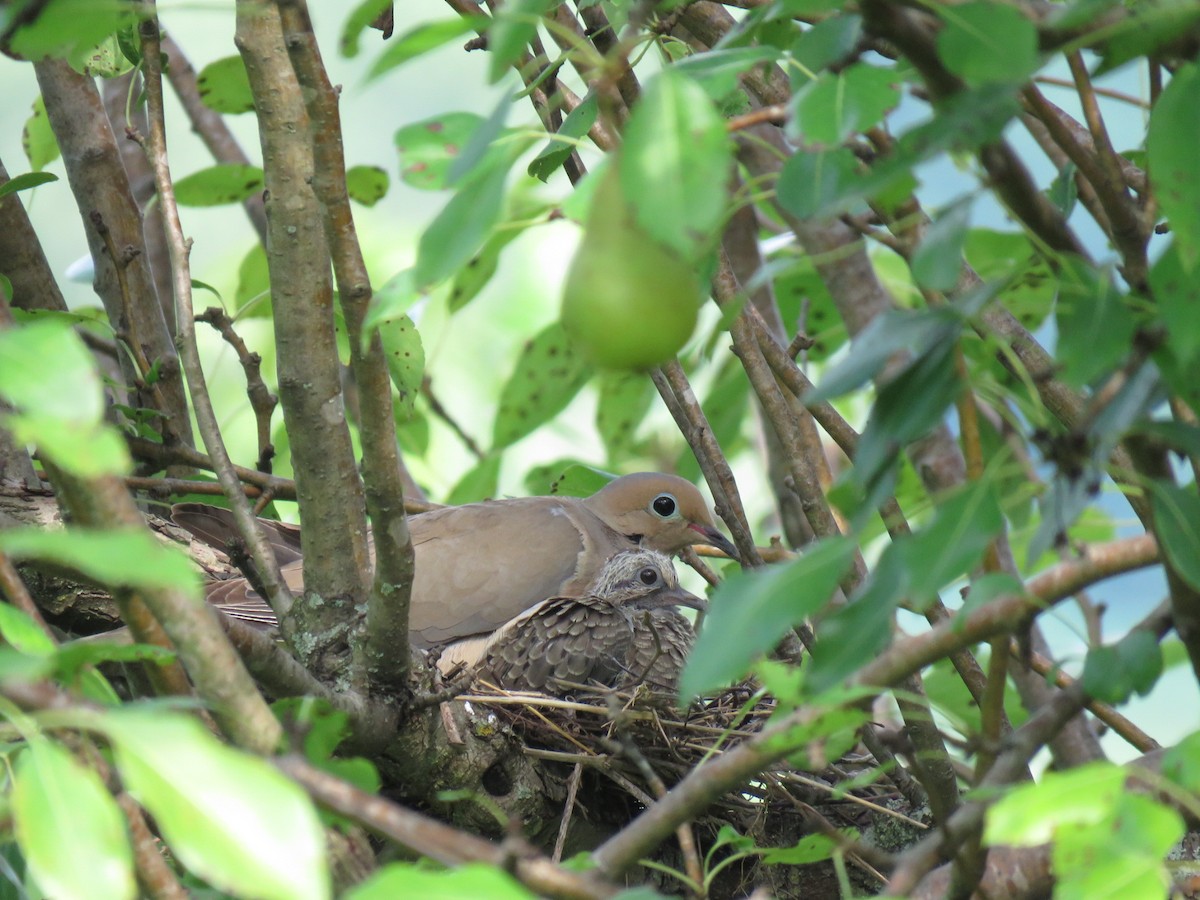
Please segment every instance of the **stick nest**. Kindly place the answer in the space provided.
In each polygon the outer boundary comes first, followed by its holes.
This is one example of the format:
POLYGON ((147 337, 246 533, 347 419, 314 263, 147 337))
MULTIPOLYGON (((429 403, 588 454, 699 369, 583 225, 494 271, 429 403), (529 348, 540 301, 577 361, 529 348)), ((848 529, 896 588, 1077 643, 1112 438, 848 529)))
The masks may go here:
MULTIPOLYGON (((673 697, 638 688, 631 692, 584 687, 565 697, 509 691, 478 681, 471 692, 457 700, 488 708, 523 741, 525 753, 543 762, 568 785, 568 808, 571 804, 570 780, 590 779, 593 790, 580 789, 577 801, 590 821, 624 822, 671 787, 704 760, 728 751, 761 730, 776 709, 776 701, 748 681, 682 710, 675 707, 673 697)), ((731 823, 761 846, 779 846, 795 834, 832 833, 849 825, 863 832, 884 818, 919 829, 925 826, 897 810, 907 806, 891 783, 879 775, 876 760, 858 748, 833 760, 826 758, 820 739, 802 747, 741 788, 726 795, 708 811, 708 824, 731 823)))

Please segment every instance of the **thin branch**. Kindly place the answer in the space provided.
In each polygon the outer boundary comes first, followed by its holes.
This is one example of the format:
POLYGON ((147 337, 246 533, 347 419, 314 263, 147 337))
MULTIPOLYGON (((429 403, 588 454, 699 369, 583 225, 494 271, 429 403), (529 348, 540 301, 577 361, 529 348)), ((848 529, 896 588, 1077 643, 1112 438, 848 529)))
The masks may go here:
POLYGON ((271 438, 271 420, 279 399, 271 393, 261 375, 262 358, 258 353, 250 351, 234 328, 232 319, 219 307, 211 307, 195 318, 195 322, 205 322, 215 329, 234 350, 243 369, 247 384, 247 395, 255 416, 258 448, 258 470, 271 473, 270 463, 275 453, 271 438))
MULTIPOLYGON (((132 335, 128 315, 136 316, 142 351, 159 373, 155 385, 167 405, 157 410, 172 423, 174 435, 189 446, 192 442, 186 393, 172 336, 168 330, 143 247, 142 222, 101 97, 92 79, 75 72, 63 59, 46 59, 33 64, 50 123, 62 153, 71 189, 85 224, 85 233, 96 270, 94 287, 116 332, 132 335), (108 243, 91 223, 91 214, 96 213, 107 229, 108 243), (125 286, 124 292, 118 283, 118 273, 125 286)), ((150 395, 139 393, 133 404, 146 408, 156 407, 150 395)), ((123 369, 130 383, 143 373, 134 372, 127 359, 121 358, 123 369)))
MULTIPOLYGON (((1110 705, 1098 700, 1089 699, 1085 708, 1133 747, 1145 754, 1162 746, 1157 741, 1110 705)), ((1028 664, 1031 669, 1043 677, 1052 680, 1055 685, 1061 689, 1068 689, 1077 682, 1064 672, 1060 666, 1041 654, 1034 652, 1025 655, 1015 640, 1009 638, 1004 649, 1016 659, 1028 655, 1028 664)))
POLYGON ((760 566, 762 561, 757 552, 731 468, 679 363, 674 360, 651 372, 652 379, 684 438, 692 449, 717 504, 717 511, 728 527, 743 564, 750 567, 760 566))
POLYGON ((431 412, 449 427, 477 460, 482 460, 486 454, 442 404, 433 391, 431 379, 426 375, 422 380, 421 391, 429 404, 431 412))
POLYGON ((167 158, 158 21, 154 16, 143 21, 138 28, 146 55, 144 72, 149 132, 144 144, 153 170, 169 248, 176 303, 177 338, 198 427, 226 498, 243 534, 269 601, 277 616, 283 619, 292 605, 291 593, 281 577, 274 554, 258 528, 221 436, 219 424, 209 395, 196 340, 189 262, 190 241, 184 238, 167 158))
MULTIPOLYGON (((395 433, 391 381, 379 332, 364 333, 364 323, 373 292, 357 236, 348 196, 337 94, 325 71, 304 0, 280 0, 279 7, 284 41, 306 103, 315 168, 312 183, 324 217, 325 233, 349 337, 351 367, 358 390, 364 485, 367 512, 373 527, 375 562, 374 580, 367 601, 365 643, 361 651, 368 682, 394 688, 405 684, 410 665, 408 633, 409 607, 414 571, 414 556, 404 506, 404 484, 395 433)), ((351 682, 361 682, 352 673, 351 682)))
MULTIPOLYGON (((281 619, 281 633, 311 671, 346 668, 346 630, 360 628, 355 610, 371 593, 366 503, 345 413, 333 312, 333 288, 322 206, 315 193, 313 146, 304 99, 285 46, 277 7, 267 0, 237 0, 235 42, 245 66, 253 94, 264 163, 268 231, 267 254, 273 305, 279 390, 297 483, 301 520, 321 525, 305 532, 304 593, 290 616, 281 619), (299 643, 300 636, 320 638, 299 643)), ((366 671, 355 640, 350 661, 353 675, 362 676, 366 671)), ((378 532, 375 539, 384 542, 394 537, 378 532)))
POLYGON ((373 831, 415 852, 448 866, 455 866, 475 861, 510 870, 523 883, 540 894, 567 900, 598 900, 615 896, 618 889, 591 876, 562 869, 530 849, 514 859, 504 848, 375 795, 367 793, 315 767, 301 757, 290 755, 275 760, 277 767, 304 788, 315 800, 373 831))

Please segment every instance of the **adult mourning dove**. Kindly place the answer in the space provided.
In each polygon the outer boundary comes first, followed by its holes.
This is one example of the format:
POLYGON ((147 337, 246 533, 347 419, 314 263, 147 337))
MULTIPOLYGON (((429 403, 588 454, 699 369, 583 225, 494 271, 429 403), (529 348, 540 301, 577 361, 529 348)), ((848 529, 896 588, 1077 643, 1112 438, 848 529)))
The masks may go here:
MULTIPOLYGON (((549 597, 581 595, 613 554, 640 546, 670 555, 696 543, 710 543, 736 558, 736 550, 717 528, 697 487, 677 476, 658 473, 639 473, 618 478, 587 498, 545 497, 493 500, 413 515, 408 521, 416 558, 410 614, 410 638, 415 646, 425 648, 467 638, 476 638, 476 654, 488 635, 523 611, 549 597)), ((179 504, 173 511, 173 519, 201 539, 220 548, 236 533, 228 512, 194 504, 179 504)), ((236 617, 265 622, 273 621, 269 609, 244 578, 211 584, 208 598, 236 617)), ((297 529, 271 522, 268 537, 281 561, 282 577, 295 592, 303 588, 297 529)))
POLYGON ((539 690, 558 694, 574 685, 630 686, 644 681, 660 688, 673 689, 692 641, 691 625, 672 608, 681 604, 702 610, 704 601, 680 588, 671 560, 662 554, 648 550, 629 550, 613 555, 582 597, 552 597, 530 608, 495 632, 485 646, 479 672, 502 687, 519 690, 539 690))

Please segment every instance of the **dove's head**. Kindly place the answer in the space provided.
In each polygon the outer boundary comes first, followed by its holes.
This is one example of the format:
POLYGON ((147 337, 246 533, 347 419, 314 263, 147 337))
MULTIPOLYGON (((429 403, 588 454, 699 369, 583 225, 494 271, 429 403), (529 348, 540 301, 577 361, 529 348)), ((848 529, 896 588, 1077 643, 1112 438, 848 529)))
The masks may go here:
POLYGON ((736 547, 717 529, 704 498, 693 484, 678 476, 659 473, 636 473, 616 479, 584 501, 585 505, 608 526, 634 540, 642 546, 665 554, 674 554, 691 545, 705 543, 716 546, 734 559, 738 558, 736 547))

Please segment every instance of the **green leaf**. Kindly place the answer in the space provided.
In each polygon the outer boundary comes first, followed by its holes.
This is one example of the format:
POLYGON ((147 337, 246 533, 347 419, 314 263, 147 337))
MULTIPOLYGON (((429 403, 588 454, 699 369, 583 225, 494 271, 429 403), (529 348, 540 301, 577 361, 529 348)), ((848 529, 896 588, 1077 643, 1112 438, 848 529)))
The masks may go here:
POLYGON ((390 182, 388 174, 382 167, 370 165, 352 166, 346 173, 347 190, 350 198, 363 206, 372 207, 387 194, 390 182))
POLYGON ((132 461, 125 441, 116 430, 104 423, 90 423, 31 413, 27 414, 14 414, 4 417, 4 424, 18 443, 38 446, 38 452, 66 471, 83 478, 95 477, 108 474, 125 475, 132 471, 132 461))
POLYGON ((11 55, 34 63, 48 57, 55 57, 75 62, 110 35, 120 30, 133 18, 134 6, 122 0, 50 0, 38 7, 29 20, 12 19, 5 27, 11 27, 14 22, 21 21, 12 34, 10 46, 5 50, 11 55))
POLYGON ((853 339, 850 354, 826 371, 821 380, 805 397, 806 402, 831 399, 853 391, 878 375, 894 354, 900 351, 906 351, 915 356, 920 356, 937 346, 954 338, 959 326, 954 316, 946 309, 916 311, 890 310, 877 317, 853 339))
POLYGON ((824 283, 808 257, 799 261, 787 263, 785 268, 773 276, 774 289, 782 320, 789 332, 793 329, 803 330, 813 344, 805 353, 806 360, 815 362, 824 361, 848 340, 848 331, 824 283))
POLYGON ((1056 293, 1058 283, 1047 262, 1045 256, 1036 251, 1025 234, 976 228, 969 230, 964 249, 967 260, 985 282, 1002 282, 1004 286, 997 297, 1022 325, 1033 332, 1041 325, 1050 312, 1056 293))
POLYGON ((399 416, 410 417, 415 413, 415 402, 421 387, 425 366, 425 355, 420 335, 412 319, 404 314, 381 321, 377 326, 392 383, 399 392, 399 416))
POLYGON ((133 857, 123 815, 95 771, 81 766, 68 751, 44 738, 35 737, 18 756, 13 775, 11 802, 17 840, 34 880, 45 895, 66 900, 74 898, 103 900, 135 897, 137 893, 133 870, 133 857), (69 840, 69 852, 64 852, 64 840, 69 840))
POLYGON ((234 297, 237 318, 249 317, 254 318, 269 318, 273 312, 270 294, 269 267, 265 249, 260 242, 256 240, 239 265, 237 285, 234 297))
POLYGON ((913 603, 922 604, 935 597, 940 589, 970 572, 1003 525, 1003 519, 991 482, 982 479, 963 486, 948 498, 938 501, 933 522, 911 535, 897 538, 884 553, 896 553, 900 558, 900 568, 908 573, 907 592, 913 603))
POLYGON ((262 190, 264 185, 264 177, 262 169, 256 166, 239 164, 218 164, 190 174, 175 183, 176 199, 180 205, 202 207, 239 203, 262 190))
POLYGON ((1169 895, 1170 880, 1164 857, 1184 834, 1186 828, 1179 814, 1147 797, 1129 793, 1120 796, 1107 820, 1075 827, 1063 827, 1056 833, 1052 864, 1056 878, 1055 896, 1070 900, 1091 900, 1163 897, 1169 895))
POLYGON ((423 290, 438 283, 455 274, 477 252, 502 212, 508 170, 507 166, 493 163, 487 170, 462 186, 423 233, 419 241, 415 271, 416 286, 423 290))
POLYGON ((486 898, 490 900, 536 900, 536 895, 526 889, 510 875, 498 868, 481 863, 468 863, 453 869, 436 871, 408 863, 391 863, 342 895, 344 900, 394 900, 399 897, 411 897, 423 900, 463 900, 467 898, 486 898))
POLYGON ((574 140, 583 138, 595 122, 598 114, 598 103, 596 95, 590 92, 562 122, 556 134, 530 163, 527 170, 529 175, 545 182, 570 156, 575 150, 574 140))
POLYGON ((669 68, 658 75, 644 90, 625 127, 619 168, 622 192, 634 208, 636 221, 654 240, 678 252, 685 259, 696 260, 711 243, 725 218, 727 203, 727 186, 733 161, 732 146, 723 120, 702 87, 669 68))
POLYGON ((1104 762, 1081 766, 1067 772, 1048 772, 1040 783, 1025 784, 1013 788, 987 811, 984 838, 985 845, 1036 846, 1050 841, 1058 828, 1067 825, 1088 825, 1106 820, 1111 814, 1122 791, 1127 774, 1121 767, 1104 762))
POLYGON ((1186 271, 1195 268, 1200 251, 1200 181, 1196 149, 1200 144, 1200 118, 1195 115, 1195 99, 1200 93, 1200 65, 1189 63, 1178 68, 1158 99, 1152 111, 1146 140, 1150 170, 1153 174, 1156 197, 1163 213, 1169 221, 1180 262, 1186 271))
POLYGON ((55 642, 23 611, 8 603, 0 603, 0 634, 4 641, 23 654, 39 656, 53 656, 57 650, 55 642))
POLYGON ((228 114, 236 114, 254 111, 254 100, 245 66, 239 55, 231 55, 206 64, 197 77, 197 91, 204 104, 215 111, 228 114))
POLYGON ((40 93, 33 103, 31 114, 24 124, 22 135, 22 147, 32 169, 39 172, 61 156, 57 142, 49 123, 43 100, 40 93))
POLYGON ((817 630, 817 640, 812 650, 812 666, 809 671, 807 686, 810 691, 818 694, 842 684, 885 647, 891 638, 895 611, 903 590, 903 572, 894 564, 898 557, 893 555, 884 558, 874 571, 870 582, 846 604, 822 619, 817 630))
POLYGON ((426 415, 419 413, 403 421, 397 423, 397 438, 403 452, 418 456, 423 456, 428 452, 430 437, 429 421, 426 415))
POLYGON ((560 323, 554 322, 525 344, 520 354, 514 371, 502 389, 493 430, 493 449, 498 450, 508 446, 529 434, 564 409, 587 381, 591 373, 589 367, 572 348, 560 323))
POLYGON ((596 426, 611 460, 632 446, 636 431, 644 419, 657 393, 650 378, 641 373, 605 373, 599 378, 598 391, 599 395, 596 414, 596 426))
POLYGON ((30 172, 12 178, 0 185, 0 198, 20 191, 29 190, 38 186, 59 180, 57 176, 46 172, 30 172))
POLYGON ((323 900, 331 894, 325 854, 325 838, 315 811, 305 792, 264 760, 234 750, 218 742, 199 722, 183 716, 143 710, 125 709, 106 713, 99 726, 109 738, 124 785, 155 820, 173 855, 185 866, 220 890, 278 900, 323 900))
POLYGON ((1078 199, 1077 167, 1072 163, 1068 162, 1060 168, 1058 174, 1044 193, 1066 220, 1073 214, 1078 199))
POLYGON ((346 18, 339 40, 339 48, 343 56, 350 58, 357 56, 360 50, 359 42, 362 35, 380 15, 392 8, 393 0, 362 0, 346 18))
POLYGON ((84 424, 99 423, 104 410, 102 387, 90 353, 82 342, 64 321, 47 320, 32 322, 20 328, 0 332, 0 357, 5 363, 0 369, 0 395, 17 408, 44 417, 84 424))
POLYGON ((832 147, 842 144, 850 137, 879 123, 887 112, 898 104, 900 95, 896 84, 900 79, 895 69, 857 63, 836 73, 825 73, 796 92, 793 101, 793 113, 789 126, 789 136, 808 147, 832 147))
POLYGON ((862 36, 862 20, 860 16, 843 12, 819 22, 799 35, 792 46, 791 53, 794 62, 804 70, 807 77, 811 77, 833 63, 842 60, 854 52, 862 36))
POLYGON ((65 644, 57 650, 55 657, 56 669, 64 679, 71 679, 86 666, 109 662, 147 662, 159 665, 167 665, 176 659, 176 652, 155 645, 141 644, 125 644, 94 642, 73 642, 65 644))
POLYGON ((398 272, 373 293, 363 324, 364 340, 368 340, 371 330, 383 322, 404 315, 423 296, 414 288, 412 268, 407 268, 398 272))
MULTIPOLYGON (((1188 42, 1200 21, 1200 8, 1191 0, 1153 0, 1148 2, 1125 5, 1121 16, 1112 28, 1105 29, 1107 39, 1091 48, 1103 58, 1093 75, 1099 76, 1142 56, 1169 57, 1176 53, 1188 55, 1188 42)), ((1105 12, 1108 6, 1117 4, 1098 4, 1093 11, 1081 2, 1083 21, 1089 23, 1105 12)), ((1061 27, 1073 27, 1064 23, 1061 27)))
POLYGON ((955 618, 955 623, 960 627, 965 625, 966 616, 995 599, 1005 596, 1025 596, 1024 584, 1013 574, 1002 572, 991 572, 973 580, 960 609, 960 615, 955 618))
POLYGON ((685 57, 672 65, 672 70, 677 74, 685 75, 700 86, 714 102, 719 102, 738 89, 740 77, 759 65, 777 61, 782 54, 776 47, 754 46, 710 50, 685 57))
POLYGON ((496 228, 480 250, 459 270, 452 280, 448 295, 448 310, 452 313, 461 309, 477 296, 489 282, 497 270, 501 253, 506 246, 523 233, 523 228, 502 226, 496 228))
POLYGON ((911 265, 913 277, 918 284, 930 290, 948 292, 955 287, 962 271, 963 255, 971 213, 971 197, 966 200, 954 203, 937 217, 929 228, 912 258, 911 265))
MULTIPOLYGON (((367 78, 372 79, 411 60, 434 50, 462 35, 472 32, 488 21, 486 16, 456 16, 452 18, 421 24, 390 40, 387 48, 368 69, 367 78)), ((355 54, 347 53, 349 57, 355 54)))
POLYGON ((1057 357, 1063 368, 1061 378, 1073 387, 1085 386, 1120 362, 1128 352, 1137 323, 1111 279, 1081 260, 1065 257, 1060 270, 1060 284, 1056 315, 1058 330, 1057 357))
POLYGON ((1126 703, 1132 694, 1146 695, 1156 683, 1163 670, 1163 656, 1156 636, 1145 629, 1135 629, 1114 645, 1094 648, 1088 651, 1082 676, 1082 684, 1089 695, 1104 702, 1118 704, 1126 703))
POLYGON ((937 12, 945 22, 945 27, 937 35, 937 52, 949 69, 973 86, 990 82, 1013 83, 1021 82, 1039 67, 1037 27, 1015 7, 987 0, 977 0, 952 7, 938 7, 937 12))
POLYGON ((131 44, 127 35, 132 35, 134 31, 133 26, 127 26, 119 31, 108 35, 89 48, 78 47, 71 54, 68 61, 75 70, 86 76, 96 78, 116 78, 132 70, 134 66, 123 51, 131 44))
POLYGON ((718 586, 711 599, 710 610, 680 680, 680 699, 686 704, 703 692, 723 685, 743 675, 756 657, 774 647, 790 628, 816 612, 826 604, 848 568, 856 548, 853 542, 842 537, 823 540, 807 549, 802 557, 786 564, 735 574, 718 586))
POLYGON ((147 529, 136 527, 111 528, 103 530, 78 527, 49 530, 33 527, 0 531, 0 548, 15 560, 35 560, 52 563, 74 570, 105 585, 149 589, 176 589, 198 594, 198 576, 186 554, 174 546, 158 541, 147 529))
POLYGON ((510 0, 495 13, 487 33, 487 46, 490 53, 489 70, 489 81, 494 84, 502 77, 509 67, 517 61, 525 50, 526 46, 535 36, 540 17, 558 5, 559 0, 510 0))
POLYGON ((408 125, 396 131, 393 139, 400 158, 401 179, 412 187, 430 190, 439 190, 448 186, 448 173, 454 160, 484 120, 473 113, 455 112, 408 125))
POLYGON ((287 726, 289 734, 303 734, 303 746, 305 757, 317 767, 350 781, 357 787, 370 793, 379 790, 379 774, 370 762, 361 758, 334 758, 333 753, 352 734, 347 713, 336 709, 326 700, 308 697, 291 697, 272 703, 272 710, 287 726))
POLYGON ((500 454, 494 453, 485 456, 471 469, 464 474, 447 495, 445 502, 449 505, 460 505, 484 500, 496 497, 499 487, 499 476, 502 459, 500 454))
POLYGON ((513 100, 508 91, 504 91, 493 111, 472 133, 463 150, 452 159, 446 176, 448 185, 453 185, 471 175, 475 169, 494 149, 499 138, 504 131, 504 124, 513 105, 513 100))
POLYGON ((956 370, 954 359, 955 343, 948 341, 928 350, 880 388, 868 422, 859 443, 853 474, 856 482, 865 487, 876 481, 892 463, 901 448, 925 435, 941 422, 963 387, 956 370))
POLYGON ((1200 356, 1200 273, 1195 266, 1184 266, 1181 254, 1185 253, 1177 239, 1170 244, 1150 270, 1149 279, 1157 305, 1166 343, 1184 369, 1193 369, 1200 356))
POLYGON ((569 459, 534 467, 526 475, 523 482, 530 494, 578 497, 587 497, 597 492, 616 477, 613 473, 569 459))
POLYGON ((1176 784, 1194 793, 1200 792, 1200 732, 1194 732, 1166 750, 1162 762, 1162 774, 1176 784))
POLYGON ((764 864, 771 865, 781 864, 794 865, 803 865, 823 861, 831 858, 838 845, 832 838, 821 834, 814 834, 801 839, 797 844, 788 848, 779 848, 768 850, 762 858, 764 864))
POLYGON ((1152 503, 1156 535, 1164 554, 1176 573, 1193 588, 1200 590, 1200 499, 1194 489, 1183 489, 1165 481, 1151 481, 1152 503))
POLYGON ((811 218, 845 205, 861 180, 858 161, 850 149, 838 148, 831 150, 817 150, 793 153, 783 165, 776 187, 779 204, 788 212, 800 218, 811 218))

